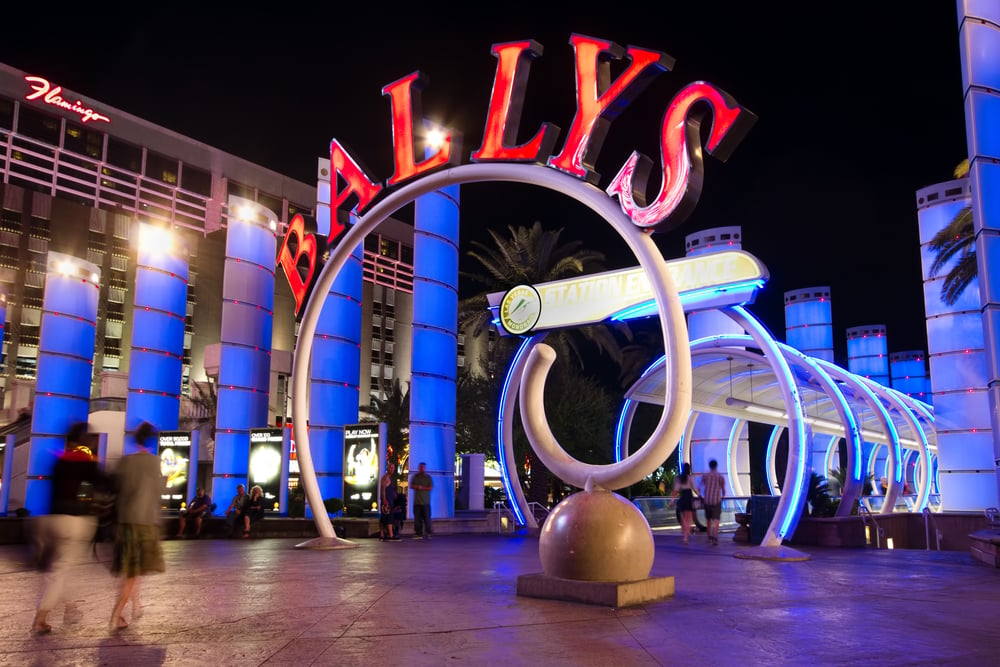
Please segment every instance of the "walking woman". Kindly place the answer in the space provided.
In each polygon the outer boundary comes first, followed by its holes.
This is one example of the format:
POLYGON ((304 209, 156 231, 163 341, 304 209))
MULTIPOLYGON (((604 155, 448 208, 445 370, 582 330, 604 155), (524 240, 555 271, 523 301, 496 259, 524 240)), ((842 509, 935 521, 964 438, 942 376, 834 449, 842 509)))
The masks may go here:
POLYGON ((680 473, 674 483, 674 491, 673 495, 677 497, 677 507, 681 515, 681 526, 683 538, 683 544, 688 544, 691 527, 693 523, 694 513, 694 485, 689 472, 689 466, 686 464, 682 464, 680 473))
POLYGON ((123 616, 125 606, 131 598, 131 619, 135 620, 142 616, 143 610, 139 598, 139 576, 166 570, 160 542, 160 513, 161 495, 165 487, 158 457, 146 450, 144 445, 149 438, 155 437, 155 429, 147 422, 143 422, 135 431, 135 439, 140 451, 123 457, 118 467, 117 526, 112 573, 124 577, 109 626, 113 632, 129 627, 123 616))

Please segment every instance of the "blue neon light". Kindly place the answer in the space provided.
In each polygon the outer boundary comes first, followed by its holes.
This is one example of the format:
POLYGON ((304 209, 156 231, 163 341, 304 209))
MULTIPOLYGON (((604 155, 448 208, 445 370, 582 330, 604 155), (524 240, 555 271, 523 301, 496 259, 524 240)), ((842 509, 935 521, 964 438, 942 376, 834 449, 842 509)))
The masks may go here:
POLYGON ((519 363, 523 355, 531 348, 536 337, 532 336, 523 340, 522 344, 514 355, 508 368, 508 372, 501 389, 498 410, 497 433, 497 446, 499 466, 501 474, 501 480, 517 522, 521 525, 525 525, 526 521, 517 501, 517 497, 514 493, 513 485, 508 473, 508 463, 505 456, 504 437, 504 416, 506 409, 508 394, 515 370, 519 367, 519 363))
MULTIPOLYGON (((704 302, 712 302, 718 295, 731 293, 740 297, 739 301, 745 303, 753 293, 763 287, 764 281, 757 279, 756 280, 734 283, 724 287, 710 287, 681 292, 679 296, 682 305, 686 308, 695 307, 704 302)), ((641 317, 657 316, 658 310, 655 299, 650 299, 613 314, 609 319, 613 321, 624 321, 641 317)))
POLYGON ((619 462, 624 459, 625 447, 623 441, 624 426, 630 407, 633 403, 631 399, 626 398, 623 404, 618 421, 615 434, 615 462, 619 462))
MULTIPOLYGON (((774 449, 777 442, 784 427, 775 425, 769 438, 765 456, 765 461, 770 462, 772 459, 774 449)), ((769 462, 765 470, 769 488, 774 489, 776 485, 776 480, 771 475, 771 466, 769 462)))

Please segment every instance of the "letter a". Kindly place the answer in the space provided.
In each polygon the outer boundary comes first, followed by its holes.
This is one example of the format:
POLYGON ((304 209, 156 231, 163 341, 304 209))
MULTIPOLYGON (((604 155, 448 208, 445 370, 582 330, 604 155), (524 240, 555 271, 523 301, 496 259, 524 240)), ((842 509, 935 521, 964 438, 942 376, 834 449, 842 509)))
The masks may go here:
MULTIPOLYGON (((354 194, 357 198, 356 208, 359 214, 370 205, 382 187, 372 181, 358 163, 343 147, 335 138, 331 143, 330 155, 331 165, 333 172, 333 183, 335 187, 339 184, 338 175, 345 183, 345 187, 341 190, 337 190, 331 206, 334 211, 338 210, 354 194)), ((338 224, 334 214, 331 221, 330 239, 335 239, 343 229, 343 225, 334 231, 333 227, 338 224)))

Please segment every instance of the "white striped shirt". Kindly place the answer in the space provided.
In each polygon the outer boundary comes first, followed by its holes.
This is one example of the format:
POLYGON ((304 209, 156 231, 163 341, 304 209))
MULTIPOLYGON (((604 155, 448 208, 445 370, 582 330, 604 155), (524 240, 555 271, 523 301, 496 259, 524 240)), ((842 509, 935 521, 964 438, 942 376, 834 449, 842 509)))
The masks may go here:
POLYGON ((703 497, 705 505, 720 505, 722 502, 724 479, 722 475, 716 470, 711 470, 703 476, 702 483, 703 497))

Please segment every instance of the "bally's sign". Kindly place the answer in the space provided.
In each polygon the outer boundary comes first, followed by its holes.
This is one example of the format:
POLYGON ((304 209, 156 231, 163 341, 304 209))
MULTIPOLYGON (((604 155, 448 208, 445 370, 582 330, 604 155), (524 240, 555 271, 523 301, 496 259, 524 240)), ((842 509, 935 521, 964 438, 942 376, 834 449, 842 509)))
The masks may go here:
MULTIPOLYGON (((542 55, 543 47, 532 39, 494 44, 492 50, 497 66, 481 145, 467 156, 471 162, 505 162, 541 164, 597 186, 601 177, 593 169, 610 126, 655 76, 672 68, 674 59, 662 52, 633 46, 623 47, 602 39, 575 34, 569 39, 575 54, 576 111, 558 153, 553 151, 561 130, 551 122, 542 123, 526 142, 519 143, 521 114, 531 62, 542 55), (616 60, 627 60, 624 70, 612 81, 610 63, 616 60)), ((690 213, 699 198, 703 178, 701 122, 710 120, 703 149, 724 161, 757 118, 726 93, 710 83, 699 81, 685 85, 667 104, 659 130, 661 179, 650 192, 651 159, 633 151, 604 189, 638 228, 652 232, 673 229, 690 213)), ((331 141, 330 155, 333 189, 328 210, 320 211, 332 242, 347 228, 343 214, 352 209, 361 216, 391 190, 431 173, 463 162, 457 134, 443 127, 434 146, 428 143, 419 99, 427 79, 417 71, 383 87, 382 94, 390 99, 394 172, 383 182, 376 180, 338 140, 331 141)), ((291 223, 277 260, 292 287, 299 313, 316 278, 325 243, 308 219, 297 216, 291 223)))

